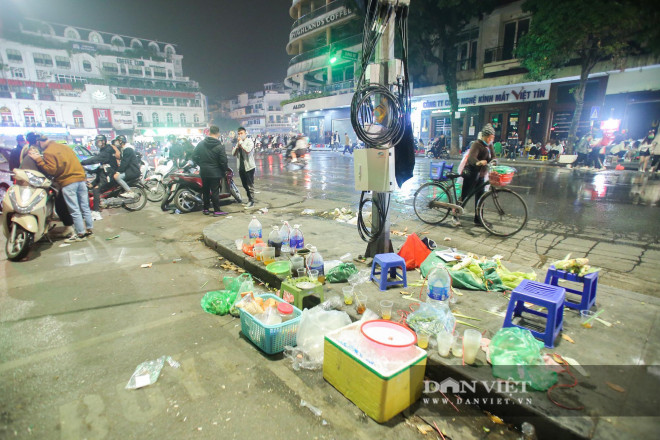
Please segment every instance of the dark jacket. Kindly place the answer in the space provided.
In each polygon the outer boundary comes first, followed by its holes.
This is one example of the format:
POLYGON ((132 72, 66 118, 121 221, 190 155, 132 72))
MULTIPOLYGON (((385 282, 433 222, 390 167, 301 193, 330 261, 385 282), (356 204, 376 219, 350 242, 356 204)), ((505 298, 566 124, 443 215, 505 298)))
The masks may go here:
POLYGON ((193 161, 200 166, 200 176, 203 178, 224 178, 227 168, 227 157, 224 146, 218 139, 208 136, 195 147, 193 154, 193 161))
POLYGON ((24 146, 18 145, 13 149, 11 150, 9 158, 9 171, 20 167, 21 160, 20 156, 24 146))
POLYGON ((121 163, 117 171, 120 173, 125 173, 126 176, 124 180, 129 181, 138 178, 140 175, 140 164, 137 156, 134 149, 131 146, 125 145, 122 150, 121 159, 121 163))
POLYGON ((111 145, 107 145, 102 148, 97 155, 93 156, 82 161, 81 162, 82 165, 91 165, 93 164, 110 165, 113 171, 118 169, 118 165, 114 149, 111 145))
POLYGON ((463 178, 472 177, 485 177, 487 170, 487 166, 478 166, 475 164, 479 161, 485 160, 489 162, 495 158, 493 147, 487 144, 480 139, 478 139, 471 144, 463 174, 463 178))

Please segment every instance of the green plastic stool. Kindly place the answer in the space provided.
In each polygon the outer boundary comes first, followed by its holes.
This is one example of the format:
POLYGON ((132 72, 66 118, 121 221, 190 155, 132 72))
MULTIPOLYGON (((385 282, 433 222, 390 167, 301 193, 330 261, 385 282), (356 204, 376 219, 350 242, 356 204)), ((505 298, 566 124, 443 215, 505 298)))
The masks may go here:
POLYGON ((319 297, 322 303, 324 300, 324 291, 323 286, 320 282, 311 280, 307 277, 300 277, 296 278, 288 278, 281 283, 281 289, 282 297, 284 296, 284 292, 288 292, 294 296, 294 301, 293 305, 303 311, 303 299, 308 296, 315 295, 319 297), (310 282, 315 284, 314 288, 305 290, 299 289, 296 285, 303 282, 310 282))

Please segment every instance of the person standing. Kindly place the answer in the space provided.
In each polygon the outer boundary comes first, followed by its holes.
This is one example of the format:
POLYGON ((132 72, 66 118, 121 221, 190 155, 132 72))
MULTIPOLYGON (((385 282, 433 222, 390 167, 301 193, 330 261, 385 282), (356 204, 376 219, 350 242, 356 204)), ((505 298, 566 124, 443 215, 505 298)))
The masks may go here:
POLYGON ((464 180, 461 192, 461 202, 464 203, 470 195, 474 195, 475 207, 474 221, 475 225, 483 226, 476 209, 478 201, 485 191, 485 187, 480 185, 484 180, 488 172, 487 164, 495 158, 494 151, 492 146, 494 141, 495 131, 491 124, 486 124, 482 130, 481 137, 473 142, 470 147, 467 158, 467 162, 463 171, 462 176, 464 180))
POLYGON ((211 202, 214 211, 212 215, 216 216, 227 215, 220 208, 219 192, 221 180, 225 177, 227 166, 227 157, 224 146, 219 140, 220 134, 219 127, 215 126, 210 126, 208 136, 197 144, 192 155, 192 159, 200 168, 200 176, 202 180, 203 214, 210 215, 209 206, 211 202))
POLYGON ((345 133, 344 149, 342 155, 344 155, 348 150, 349 154, 352 154, 352 149, 350 145, 350 138, 348 134, 349 133, 345 133))
POLYGON ((11 150, 9 158, 9 172, 16 168, 19 168, 21 163, 21 153, 24 147, 27 143, 23 135, 17 135, 16 140, 17 144, 15 148, 11 150))
POLYGON ((43 151, 43 155, 34 149, 29 149, 28 154, 36 163, 43 172, 53 176, 55 181, 60 187, 69 212, 73 220, 75 231, 66 241, 71 242, 81 241, 93 234, 93 222, 89 205, 89 197, 86 182, 86 175, 84 170, 73 150, 69 146, 49 140, 44 136, 40 136, 36 142, 38 148, 43 151))
POLYGON ((255 203, 254 190, 254 177, 256 165, 254 159, 254 144, 252 140, 247 137, 246 129, 243 127, 239 127, 238 132, 238 139, 236 144, 232 150, 232 155, 236 156, 239 166, 239 173, 242 184, 248 196, 248 202, 244 208, 247 209, 254 207, 255 203))

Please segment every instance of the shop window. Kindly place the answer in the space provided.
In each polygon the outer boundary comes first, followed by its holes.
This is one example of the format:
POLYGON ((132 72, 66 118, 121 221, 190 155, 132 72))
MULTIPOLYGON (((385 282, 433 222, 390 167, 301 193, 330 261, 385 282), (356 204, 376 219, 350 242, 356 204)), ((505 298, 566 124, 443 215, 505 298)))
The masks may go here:
POLYGON ((187 123, 186 120, 186 115, 183 113, 181 113, 180 116, 180 121, 181 125, 185 125, 187 123))
POLYGON ((166 121, 168 126, 172 125, 173 123, 173 117, 172 113, 167 113, 166 116, 166 121))
POLYGON ((0 120, 3 126, 4 125, 12 125, 14 122, 12 113, 10 109, 6 107, 2 107, 1 109, 0 107, 0 120))
POLYGON ((33 110, 29 108, 28 108, 23 111, 24 116, 25 126, 35 126, 36 122, 35 115, 33 110))
POLYGON ((48 108, 45 112, 46 122, 49 124, 56 124, 57 122, 55 114, 53 110, 49 109, 48 108))
POLYGON ((81 111, 76 110, 72 112, 72 114, 74 122, 74 126, 78 128, 80 128, 84 127, 84 121, 83 116, 81 111))
POLYGON ((198 114, 195 114, 194 117, 194 123, 197 124, 200 122, 200 119, 198 114))

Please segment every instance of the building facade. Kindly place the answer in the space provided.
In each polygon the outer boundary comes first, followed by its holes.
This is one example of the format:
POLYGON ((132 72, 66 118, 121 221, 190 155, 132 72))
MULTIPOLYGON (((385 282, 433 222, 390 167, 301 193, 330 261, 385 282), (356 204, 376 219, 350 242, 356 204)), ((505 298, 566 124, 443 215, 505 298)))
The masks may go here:
POLYGON ((229 111, 228 116, 237 122, 246 129, 249 134, 283 134, 288 133, 295 129, 291 116, 284 113, 281 103, 289 99, 290 95, 282 83, 268 83, 264 85, 264 90, 254 93, 243 93, 228 102, 229 111))
MULTIPOLYGON (((518 41, 529 29, 533 17, 522 10, 523 1, 511 1, 501 5, 481 20, 475 20, 464 29, 458 49, 458 88, 460 127, 458 135, 464 147, 475 138, 484 123, 491 123, 496 131, 496 139, 505 141, 515 138, 519 141, 546 142, 549 138, 566 139, 576 104, 570 91, 577 86, 580 73, 579 66, 572 65, 556 71, 552 80, 540 82, 529 82, 519 60, 513 56, 518 41)), ((601 62, 594 69, 588 80, 583 110, 578 130, 578 136, 595 128, 607 130, 615 129, 628 130, 632 138, 641 138, 653 127, 657 127, 660 116, 660 61, 657 57, 642 55, 629 57, 623 70, 611 62, 601 62)), ((413 124, 416 137, 428 140, 443 134, 451 137, 449 99, 444 85, 420 86, 414 88, 413 108, 413 124)), ((437 76, 437 69, 427 69, 425 81, 440 84, 443 80, 437 76)))
POLYGON ((14 31, 4 31, 0 38, 0 132, 5 138, 31 131, 38 131, 54 137, 82 140, 97 134, 158 137, 170 135, 200 135, 207 122, 206 97, 200 92, 199 85, 183 75, 182 56, 173 44, 34 20, 24 19, 14 31))
POLYGON ((346 132, 354 142, 355 138, 350 122, 350 104, 354 88, 354 79, 358 53, 361 49, 362 39, 362 21, 349 0, 293 0, 289 12, 293 22, 286 49, 288 54, 292 56, 284 83, 292 89, 291 98, 283 107, 286 114, 292 115, 298 131, 304 133, 313 144, 329 144, 331 134, 338 131, 341 135, 342 143, 346 132))

